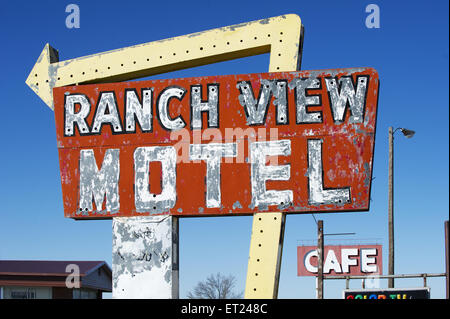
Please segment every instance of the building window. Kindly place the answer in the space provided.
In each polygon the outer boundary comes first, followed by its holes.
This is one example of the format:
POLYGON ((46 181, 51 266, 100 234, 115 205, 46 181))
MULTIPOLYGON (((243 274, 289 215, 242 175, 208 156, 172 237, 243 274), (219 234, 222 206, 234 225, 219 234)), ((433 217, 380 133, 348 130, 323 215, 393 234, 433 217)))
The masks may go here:
POLYGON ((13 299, 36 299, 36 293, 35 289, 34 289, 29 288, 25 290, 12 290, 10 293, 10 298, 13 299))
POLYGON ((73 289, 73 299, 96 299, 97 295, 97 290, 87 289, 79 288, 81 289, 73 289))

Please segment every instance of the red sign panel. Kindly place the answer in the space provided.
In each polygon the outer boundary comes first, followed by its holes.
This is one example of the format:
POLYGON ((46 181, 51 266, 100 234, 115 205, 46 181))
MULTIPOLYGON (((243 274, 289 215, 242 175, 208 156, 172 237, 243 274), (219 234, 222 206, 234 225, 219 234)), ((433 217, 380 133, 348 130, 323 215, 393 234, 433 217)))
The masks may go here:
POLYGON ((167 214, 182 216, 238 215, 279 211, 291 213, 368 210, 371 182, 379 80, 377 72, 370 68, 233 75, 59 87, 54 89, 55 116, 65 216, 75 218, 102 218, 167 214))
MULTIPOLYGON (((324 247, 323 272, 324 276, 331 275, 336 276, 359 275, 365 275, 382 274, 382 245, 333 245, 324 247)), ((317 276, 318 272, 318 263, 317 246, 297 246, 297 276, 317 276)))

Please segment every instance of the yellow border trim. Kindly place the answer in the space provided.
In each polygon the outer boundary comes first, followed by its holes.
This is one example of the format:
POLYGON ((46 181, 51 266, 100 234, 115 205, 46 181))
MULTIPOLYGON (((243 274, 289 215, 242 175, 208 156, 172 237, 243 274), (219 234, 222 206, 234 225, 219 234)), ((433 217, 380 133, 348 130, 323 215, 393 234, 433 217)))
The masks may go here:
POLYGON ((301 49, 301 34, 302 30, 300 18, 295 13, 271 18, 244 23, 147 43, 59 62, 57 51, 47 43, 28 77, 25 83, 53 110, 53 101, 52 88, 57 87, 78 84, 125 81, 167 72, 249 56, 270 52, 270 72, 292 71, 299 69, 301 49))
POLYGON ((277 298, 282 254, 285 219, 285 214, 281 213, 257 213, 253 215, 253 222, 246 282, 245 295, 245 299, 272 299, 277 298))

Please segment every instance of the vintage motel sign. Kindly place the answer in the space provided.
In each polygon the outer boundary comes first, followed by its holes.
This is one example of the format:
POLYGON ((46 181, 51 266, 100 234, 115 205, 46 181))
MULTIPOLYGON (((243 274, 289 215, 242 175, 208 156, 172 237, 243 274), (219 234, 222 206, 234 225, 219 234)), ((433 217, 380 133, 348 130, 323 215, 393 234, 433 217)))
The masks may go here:
MULTIPOLYGON (((300 17, 294 13, 275 17, 232 25, 215 29, 101 53, 59 62, 58 52, 47 44, 25 82, 53 110, 53 100, 52 89, 56 87, 77 84, 123 81, 185 68, 264 53, 270 53, 269 72, 295 71, 300 69, 303 38, 303 28, 300 17)), ((178 220, 176 216, 163 216, 125 217, 113 217, 113 298, 178 298, 178 220), (160 266, 144 263, 139 253, 137 259, 135 248, 143 245, 144 247, 161 246, 164 251, 164 264, 160 259, 160 266), (140 289, 143 282, 148 282, 141 277, 149 278, 160 283, 159 289, 154 289, 155 285, 140 289), (135 242, 136 234, 141 234, 137 237, 144 243, 135 242), (149 230, 158 236, 147 236, 149 230), (161 271, 165 274, 163 278, 158 278, 161 271)), ((279 277, 285 213, 255 213, 249 255, 248 272, 246 298, 276 298, 279 277), (264 241, 264 250, 260 251, 261 241, 264 241)))
POLYGON ((65 216, 79 219, 158 215, 165 214, 180 216, 242 215, 263 212, 305 213, 314 212, 369 210, 369 202, 377 107, 378 77, 376 71, 370 68, 354 68, 333 70, 265 73, 71 86, 54 88, 55 116, 60 164, 65 216))
MULTIPOLYGON (((53 88, 76 85, 124 81, 186 68, 270 52, 269 72, 279 72, 298 71, 300 67, 303 38, 303 27, 299 16, 294 13, 276 17, 243 23, 200 32, 72 59, 64 61, 59 61, 58 51, 46 45, 26 81, 27 85, 52 109, 54 108, 53 88)), ((94 217, 88 206, 88 213, 70 216, 74 218, 113 218, 113 298, 178 298, 178 217, 176 213, 169 216, 153 211, 153 215, 143 214, 120 217, 120 214, 108 214, 106 206, 106 211, 94 217), (153 251, 155 256, 164 256, 157 264, 147 263, 147 250, 136 252, 137 247, 162 247, 162 251, 153 251), (158 285, 145 285, 150 279, 158 285), (150 232, 158 236, 146 236, 150 232), (159 279, 161 273, 165 274, 159 279)), ((272 212, 257 205, 258 211, 254 213, 248 265, 245 298, 276 298, 277 294, 281 260, 286 210, 272 212)), ((162 193, 162 178, 150 173, 148 194, 157 195, 162 193)), ((162 173, 162 163, 150 162, 149 171, 162 173)), ((266 189, 270 191, 280 181, 268 179, 266 189)), ((99 149, 93 153, 100 174, 105 155, 101 161, 95 156, 99 149)), ((96 202, 101 202, 100 196, 93 195, 92 207, 96 209, 96 202)), ((115 150, 106 157, 106 164, 115 154, 115 150)), ((74 112, 78 112, 81 105, 74 104, 74 112)), ((212 128, 200 131, 202 137, 212 128)), ((83 155, 89 157, 93 154, 86 150, 83 155)), ((98 188, 98 181, 94 183, 91 189, 98 188)), ((318 112, 310 104, 307 109, 318 112)), ((241 203, 235 203, 235 208, 243 207, 241 203)), ((264 125, 258 128, 266 128, 270 130, 270 126, 264 125)), ((140 99, 143 92, 136 92, 140 99)), ((225 161, 236 158, 224 157, 225 161)), ((258 131, 257 136, 262 136, 262 132, 258 131)), ((244 151, 249 148, 244 143, 244 151)), ((105 109, 104 116, 110 111, 105 109)), ((203 119, 202 124, 210 119, 203 119)), ((222 168, 222 176, 226 169, 222 168)), ((227 215, 222 212, 219 216, 227 215)))

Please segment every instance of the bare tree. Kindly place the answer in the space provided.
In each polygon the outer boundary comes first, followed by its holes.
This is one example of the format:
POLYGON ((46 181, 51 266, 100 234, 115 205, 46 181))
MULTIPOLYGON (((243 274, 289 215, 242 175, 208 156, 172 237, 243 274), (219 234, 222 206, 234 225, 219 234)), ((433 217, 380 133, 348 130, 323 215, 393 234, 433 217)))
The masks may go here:
POLYGON ((233 275, 224 276, 219 273, 208 276, 205 281, 201 281, 194 287, 193 291, 188 293, 187 298, 192 299, 238 299, 242 298, 242 293, 235 293, 233 289, 235 285, 236 279, 233 275))

